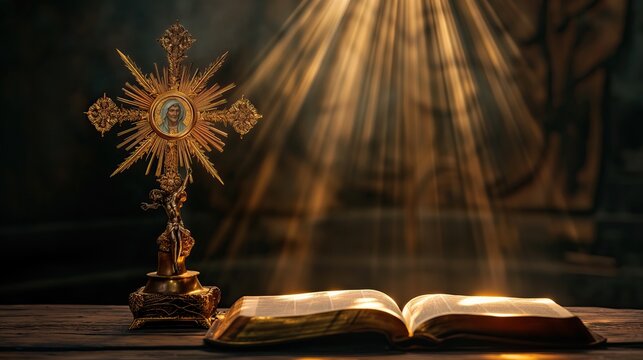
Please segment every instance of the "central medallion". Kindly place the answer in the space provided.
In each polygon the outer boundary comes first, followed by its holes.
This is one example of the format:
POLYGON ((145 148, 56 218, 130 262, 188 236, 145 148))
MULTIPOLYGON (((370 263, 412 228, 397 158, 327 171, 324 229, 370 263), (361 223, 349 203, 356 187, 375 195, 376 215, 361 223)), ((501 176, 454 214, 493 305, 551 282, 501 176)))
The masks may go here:
POLYGON ((150 108, 149 118, 150 126, 159 136, 169 140, 181 139, 190 133, 197 121, 198 113, 195 106, 187 95, 177 90, 171 90, 158 96, 152 104, 150 108))

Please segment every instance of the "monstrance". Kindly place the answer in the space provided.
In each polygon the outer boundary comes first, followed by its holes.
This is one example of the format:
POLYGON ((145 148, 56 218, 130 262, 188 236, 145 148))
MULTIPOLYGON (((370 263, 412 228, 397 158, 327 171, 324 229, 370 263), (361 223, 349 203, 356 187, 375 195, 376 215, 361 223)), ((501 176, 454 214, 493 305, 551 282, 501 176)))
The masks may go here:
POLYGON ((206 154, 213 149, 222 152, 227 133, 215 127, 216 124, 230 125, 242 136, 251 130, 261 116, 250 102, 243 97, 227 109, 216 109, 226 102, 222 97, 225 92, 233 88, 234 84, 222 87, 217 84, 208 87, 208 82, 225 61, 226 53, 219 57, 204 70, 192 72, 189 66, 183 66, 187 51, 195 41, 189 32, 177 22, 168 28, 158 41, 167 53, 168 67, 161 70, 155 65, 155 72, 146 76, 128 56, 117 50, 126 67, 131 71, 138 85, 125 84, 125 98, 116 98, 131 108, 118 107, 114 101, 105 95, 92 104, 86 113, 90 121, 102 135, 118 123, 128 122, 133 125, 117 135, 126 137, 118 146, 132 152, 116 169, 111 176, 121 173, 143 157, 147 160, 146 176, 153 170, 160 187, 150 192, 150 203, 141 203, 142 210, 163 208, 168 216, 167 226, 157 240, 158 248, 157 272, 148 273, 148 283, 130 295, 129 305, 134 317, 130 329, 138 328, 149 322, 191 322, 208 328, 221 296, 218 287, 203 287, 197 278, 198 272, 186 270, 185 258, 189 256, 194 240, 181 218, 180 209, 187 199, 186 187, 191 175, 191 162, 194 157, 214 178, 223 183, 214 166, 206 154), (181 176, 180 168, 185 169, 185 175, 181 176))

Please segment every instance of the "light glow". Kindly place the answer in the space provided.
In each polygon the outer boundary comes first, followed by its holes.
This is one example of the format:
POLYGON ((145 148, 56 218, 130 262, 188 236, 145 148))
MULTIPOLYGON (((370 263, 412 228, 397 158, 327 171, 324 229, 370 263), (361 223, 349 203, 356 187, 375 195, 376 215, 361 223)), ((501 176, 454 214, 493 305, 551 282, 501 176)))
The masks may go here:
MULTIPOLYGON (((438 217, 455 203, 482 220, 471 223, 470 235, 474 240, 475 251, 483 258, 478 269, 491 289, 502 291, 506 284, 503 245, 512 241, 501 236, 505 220, 495 209, 488 188, 508 177, 507 171, 523 174, 531 172, 544 145, 542 126, 530 109, 530 100, 519 85, 534 82, 534 76, 514 41, 494 11, 497 6, 513 7, 510 0, 481 0, 461 1, 439 0, 305 0, 300 4, 276 38, 268 47, 239 91, 261 101, 256 105, 265 111, 263 124, 253 136, 251 150, 240 165, 239 180, 252 179, 252 185, 244 188, 208 247, 207 255, 215 254, 229 241, 225 258, 228 268, 247 239, 248 229, 254 226, 252 215, 266 208, 286 216, 275 232, 284 242, 269 286, 270 292, 305 288, 311 272, 313 226, 341 204, 342 190, 359 188, 378 197, 374 206, 381 210, 385 200, 402 209, 402 224, 394 230, 401 244, 390 256, 412 256, 422 247, 429 247, 439 254, 445 241, 440 225, 426 230, 421 227, 421 212, 428 209, 438 217), (287 153, 295 143, 298 154, 287 153)), ((371 238, 375 256, 384 235, 371 238)))

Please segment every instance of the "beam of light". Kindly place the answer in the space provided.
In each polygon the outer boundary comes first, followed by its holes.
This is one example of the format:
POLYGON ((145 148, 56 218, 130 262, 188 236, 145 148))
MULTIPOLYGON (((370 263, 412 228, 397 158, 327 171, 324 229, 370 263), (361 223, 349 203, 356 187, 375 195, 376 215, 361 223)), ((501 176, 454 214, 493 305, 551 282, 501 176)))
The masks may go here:
MULTIPOLYGON (((534 101, 525 95, 524 84, 536 82, 518 48, 493 9, 502 4, 514 10, 510 0, 399 0, 381 1, 359 0, 306 0, 302 2, 264 53, 239 92, 256 99, 265 119, 252 139, 252 147, 231 182, 243 181, 239 197, 206 249, 208 257, 225 249, 226 264, 223 277, 247 241, 261 211, 281 215, 285 220, 276 232, 283 243, 270 284, 270 292, 306 289, 313 255, 314 225, 341 208, 343 192, 357 190, 377 195, 369 206, 376 218, 384 216, 386 207, 400 208, 403 220, 386 229, 380 226, 371 243, 373 260, 388 255, 395 267, 399 257, 410 263, 419 250, 440 254, 453 239, 445 239, 440 223, 430 227, 422 226, 422 216, 429 212, 439 218, 446 209, 463 209, 472 217, 470 235, 474 242, 471 252, 481 254, 480 270, 487 280, 485 287, 501 292, 506 284, 503 250, 512 239, 502 230, 506 223, 496 199, 490 197, 489 186, 499 184, 514 171, 520 176, 534 171, 545 143, 541 124, 533 113, 534 101), (400 243, 390 244, 390 253, 382 255, 383 240, 391 235, 400 243)), ((348 250, 343 242, 333 243, 339 253, 348 250)), ((336 239, 320 239, 330 243, 336 239)))
MULTIPOLYGON (((225 218, 216 235, 207 248, 206 255, 214 253, 221 245, 224 240, 231 240, 232 245, 228 251, 226 267, 233 263, 234 256, 243 242, 251 219, 246 216, 237 221, 240 213, 252 212, 258 208, 277 167, 277 161, 284 148, 284 143, 289 131, 292 127, 322 63, 326 56, 338 26, 347 8, 348 1, 337 0, 331 1, 313 0, 302 3, 299 17, 288 22, 288 27, 282 31, 285 35, 274 46, 249 80, 245 82, 249 93, 260 92, 273 118, 279 119, 279 124, 273 123, 277 129, 259 131, 253 150, 248 157, 250 159, 256 156, 258 145, 266 142, 270 144, 267 153, 261 154, 262 160, 252 189, 231 209, 230 216, 225 218), (235 234, 233 239, 226 238, 230 233, 235 234)), ((291 232, 298 231, 293 223, 291 232)))

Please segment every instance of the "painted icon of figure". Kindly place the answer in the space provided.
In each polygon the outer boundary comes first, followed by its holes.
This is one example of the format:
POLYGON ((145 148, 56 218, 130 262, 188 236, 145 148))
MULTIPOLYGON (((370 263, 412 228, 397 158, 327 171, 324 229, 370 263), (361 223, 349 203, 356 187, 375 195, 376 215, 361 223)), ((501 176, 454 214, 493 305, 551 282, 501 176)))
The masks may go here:
POLYGON ((186 125, 183 121, 185 117, 185 111, 182 105, 178 100, 174 99, 170 99, 164 103, 163 107, 161 111, 161 117, 163 120, 159 127, 162 132, 169 135, 182 133, 186 129, 186 125))
POLYGON ((185 271, 184 266, 184 259, 189 253, 194 242, 189 230, 184 225, 181 217, 180 210, 183 204, 187 199, 187 195, 185 191, 191 172, 189 169, 183 182, 178 188, 171 192, 167 192, 159 189, 155 189, 150 192, 151 203, 141 203, 142 210, 156 209, 162 205, 168 218, 166 228, 159 238, 159 250, 170 253, 172 261, 173 275, 179 275, 185 271))

